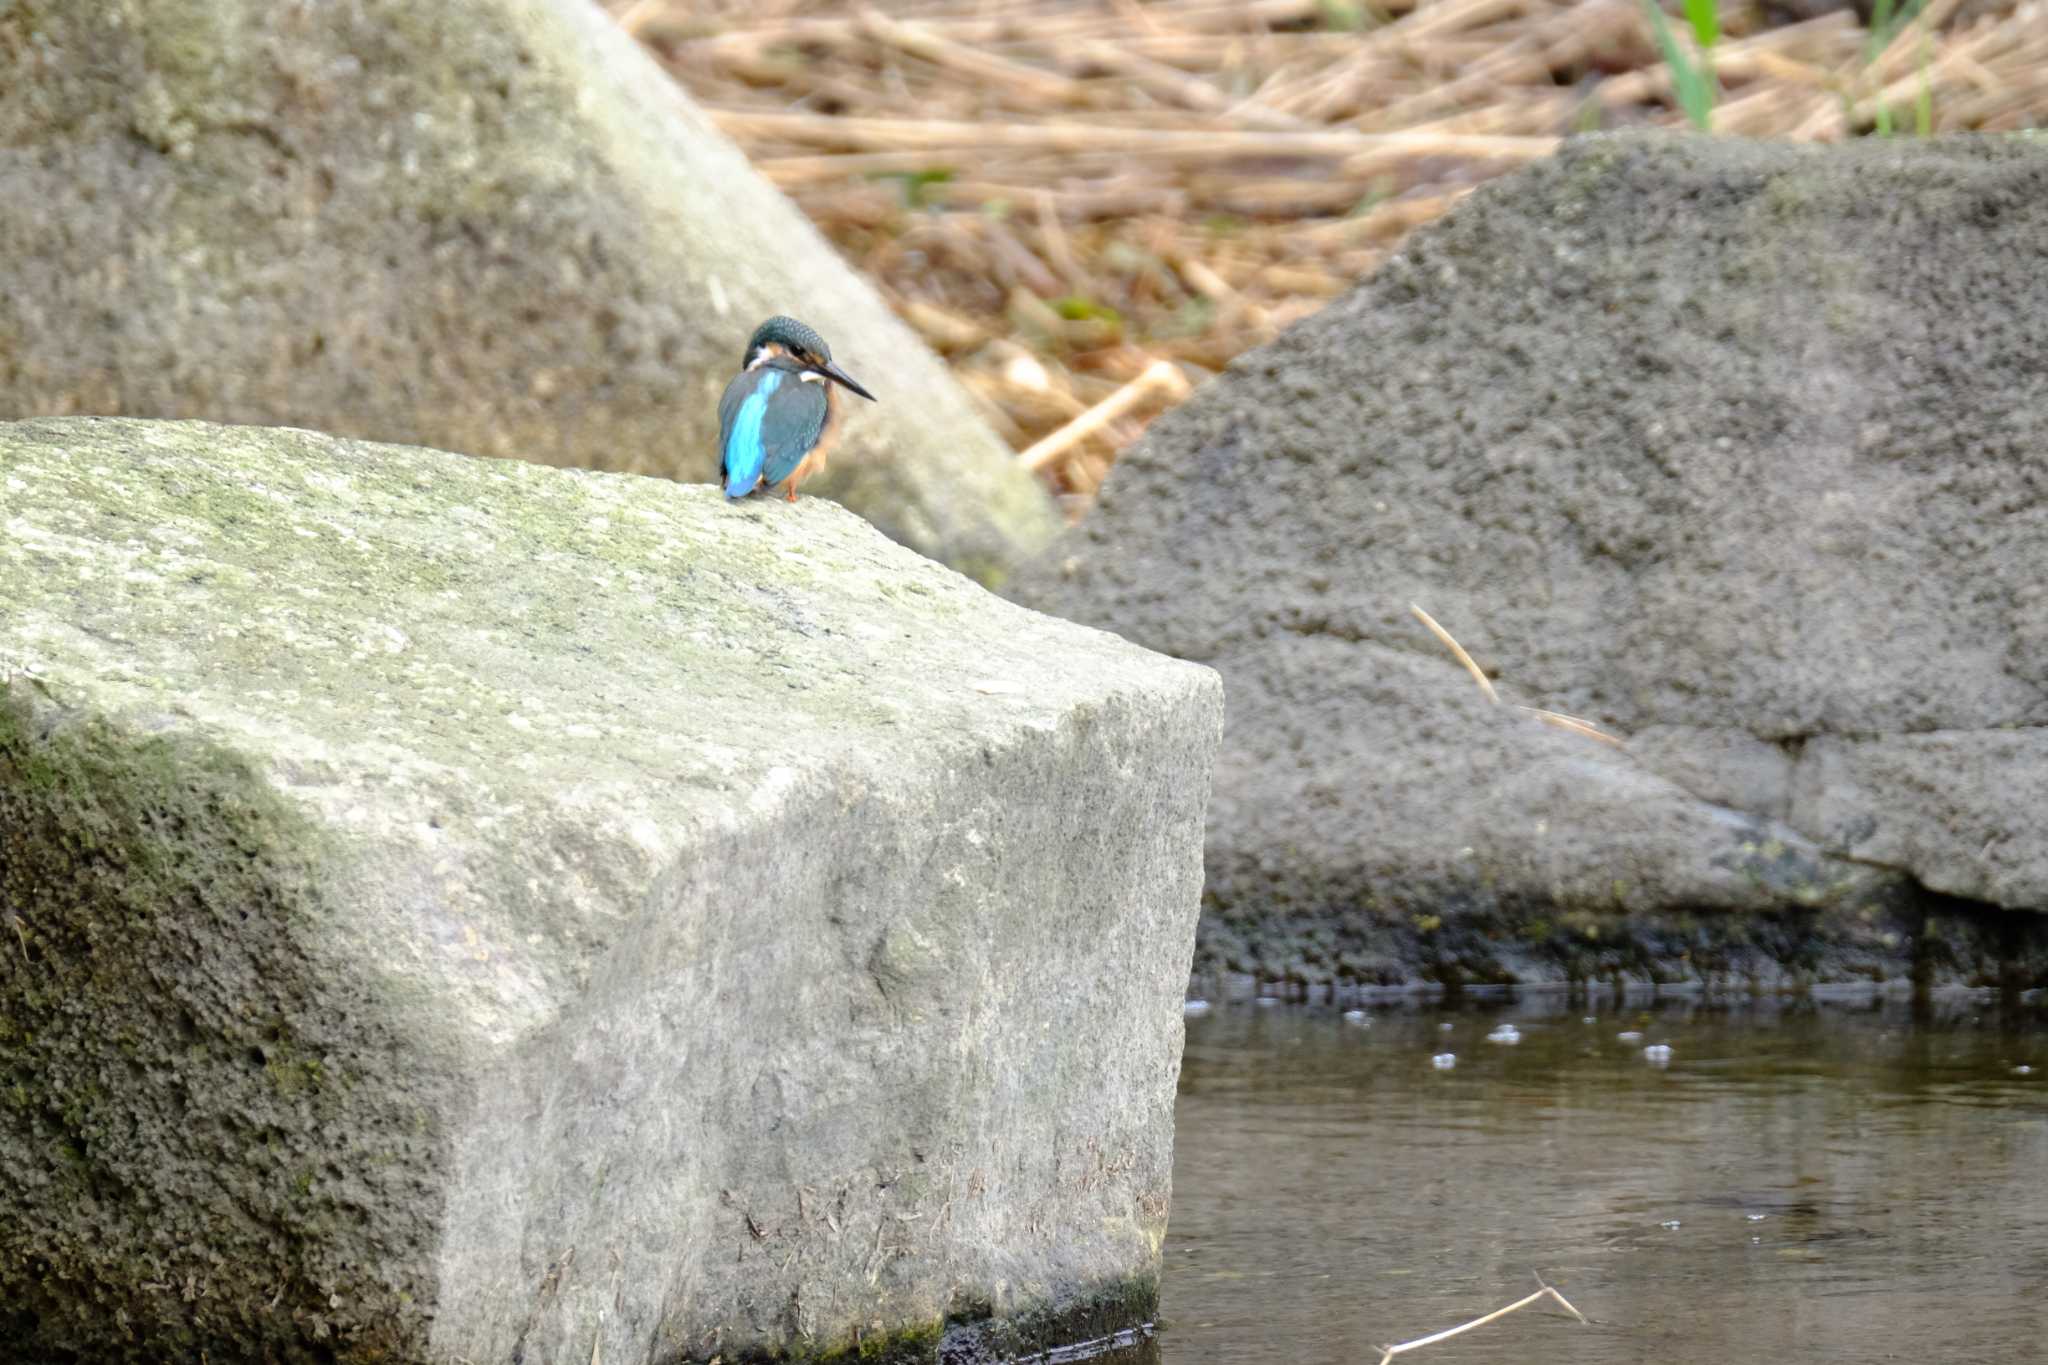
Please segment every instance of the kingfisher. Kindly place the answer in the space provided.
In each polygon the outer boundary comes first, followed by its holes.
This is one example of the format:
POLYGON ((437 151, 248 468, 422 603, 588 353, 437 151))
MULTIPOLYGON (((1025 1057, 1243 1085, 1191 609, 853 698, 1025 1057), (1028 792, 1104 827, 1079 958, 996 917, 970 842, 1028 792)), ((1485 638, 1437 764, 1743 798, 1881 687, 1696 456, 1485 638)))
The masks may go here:
POLYGON ((747 344, 741 372, 728 384, 719 405, 722 482, 728 499, 743 498, 762 486, 786 485, 787 501, 794 502, 799 481, 822 470, 836 433, 840 411, 835 384, 873 402, 874 396, 833 363, 828 345, 814 329, 789 316, 775 316, 760 324, 747 344))

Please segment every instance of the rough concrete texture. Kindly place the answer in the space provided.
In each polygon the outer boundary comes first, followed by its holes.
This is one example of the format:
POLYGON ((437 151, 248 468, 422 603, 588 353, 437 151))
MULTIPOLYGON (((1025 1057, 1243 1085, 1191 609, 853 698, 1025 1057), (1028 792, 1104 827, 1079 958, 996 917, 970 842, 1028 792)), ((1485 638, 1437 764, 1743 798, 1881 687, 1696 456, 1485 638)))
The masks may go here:
POLYGON ((1204 965, 1324 979, 1883 975, 1943 957, 1964 977, 1998 970, 1987 936, 1925 928, 1970 922, 1956 896, 2007 908, 2048 906, 2048 843, 2038 817, 2048 686, 2048 146, 2019 139, 1801 147, 1689 138, 1575 139, 1556 159, 1484 187, 1354 292, 1234 367, 1121 459, 1092 518, 1017 584, 1019 599, 1222 670, 1231 701, 1209 832, 1204 965), (1413 602, 1441 621, 1517 701, 1590 719, 1628 739, 1618 750, 1492 706, 1408 610, 1413 602))
POLYGON ((1173 1099, 1199 886, 1202 811, 1222 713, 1215 675, 1004 603, 822 500, 727 505, 713 489, 250 428, 78 418, 0 426, 0 1323, 16 1359, 666 1362, 770 1354, 934 1359, 944 1326, 981 1320, 998 1336, 1124 1325, 1150 1308, 1167 1208, 1173 1099))
POLYGON ((717 473, 715 403, 757 321, 782 311, 814 323, 880 403, 851 402, 847 434, 827 475, 807 487, 847 503, 890 535, 989 583, 1057 531, 1051 500, 1012 460, 946 369, 592 0, 359 0, 308 6, 253 0, 33 0, 0 7, 0 259, 36 265, 11 271, 0 297, 0 418, 97 412, 287 425, 489 455, 709 480, 717 473))

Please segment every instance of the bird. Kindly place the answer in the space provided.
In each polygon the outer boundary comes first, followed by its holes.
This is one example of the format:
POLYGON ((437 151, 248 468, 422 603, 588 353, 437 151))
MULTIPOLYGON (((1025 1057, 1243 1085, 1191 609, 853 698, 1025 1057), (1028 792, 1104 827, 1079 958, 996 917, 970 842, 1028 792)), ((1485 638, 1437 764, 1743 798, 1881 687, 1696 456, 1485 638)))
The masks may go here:
POLYGON ((747 344, 740 373, 729 383, 719 403, 721 479, 727 499, 740 499, 763 487, 786 486, 787 501, 795 502, 798 482, 823 468, 838 427, 840 405, 835 386, 842 386, 872 403, 875 396, 833 363, 829 346, 815 330, 792 317, 777 315, 761 323, 747 344))

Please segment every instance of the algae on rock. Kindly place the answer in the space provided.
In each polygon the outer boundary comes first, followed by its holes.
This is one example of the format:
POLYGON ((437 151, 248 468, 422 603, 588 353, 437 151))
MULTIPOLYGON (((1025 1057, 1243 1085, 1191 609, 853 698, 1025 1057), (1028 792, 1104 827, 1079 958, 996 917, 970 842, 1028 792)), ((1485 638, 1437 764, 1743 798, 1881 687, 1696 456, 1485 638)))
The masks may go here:
POLYGON ((889 1348, 930 1358, 939 1330, 1050 1332, 1155 1294, 1207 778, 1221 722, 1214 674, 1006 604, 822 500, 730 505, 712 488, 371 445, 296 431, 103 419, 0 424, 0 1194, 0 1334, 44 1352, 116 1359, 644 1360, 889 1348))

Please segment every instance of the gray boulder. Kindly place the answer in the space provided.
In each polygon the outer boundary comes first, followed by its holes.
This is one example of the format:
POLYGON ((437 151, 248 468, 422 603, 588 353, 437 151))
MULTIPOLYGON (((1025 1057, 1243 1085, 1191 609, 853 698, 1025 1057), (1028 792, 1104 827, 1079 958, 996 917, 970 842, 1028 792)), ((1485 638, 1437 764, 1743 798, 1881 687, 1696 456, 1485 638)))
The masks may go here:
POLYGON ((28 79, 0 79, 0 259, 11 263, 0 299, 0 418, 93 412, 288 425, 488 455, 708 480, 715 476, 715 403, 757 321, 787 311, 816 325, 880 403, 855 402, 839 458, 809 489, 842 500, 894 537, 990 583, 1058 530, 1050 499, 1004 449, 942 364, 647 56, 589 0, 355 0, 343 5, 278 5, 265 0, 81 0, 0 8, 0 54, 28 79))
POLYGON ((2018 139, 1806 147, 1685 138, 1596 137, 1480 190, 1354 292, 1234 367, 1121 459, 1092 517, 1016 585, 1018 599, 1222 670, 1231 702, 1210 825, 1202 963, 1309 980, 1813 977, 1995 973, 2005 923, 1987 911, 2048 906, 2048 842, 2038 821, 2048 689, 2048 147, 2018 139), (1446 650, 1409 614, 1415 602, 1439 619, 1518 702, 1593 720, 1625 741, 1616 748, 1486 703, 1446 650))
POLYGON ((968 1329, 1013 1345, 1128 1325, 1152 1308, 1169 1188, 1172 1108, 1199 885, 1202 811, 1222 713, 1215 675, 998 600, 824 501, 728 505, 710 488, 377 446, 287 430, 78 418, 0 426, 0 1322, 0 1359, 632 1362, 789 1355, 936 1360, 941 1332, 968 1329))

